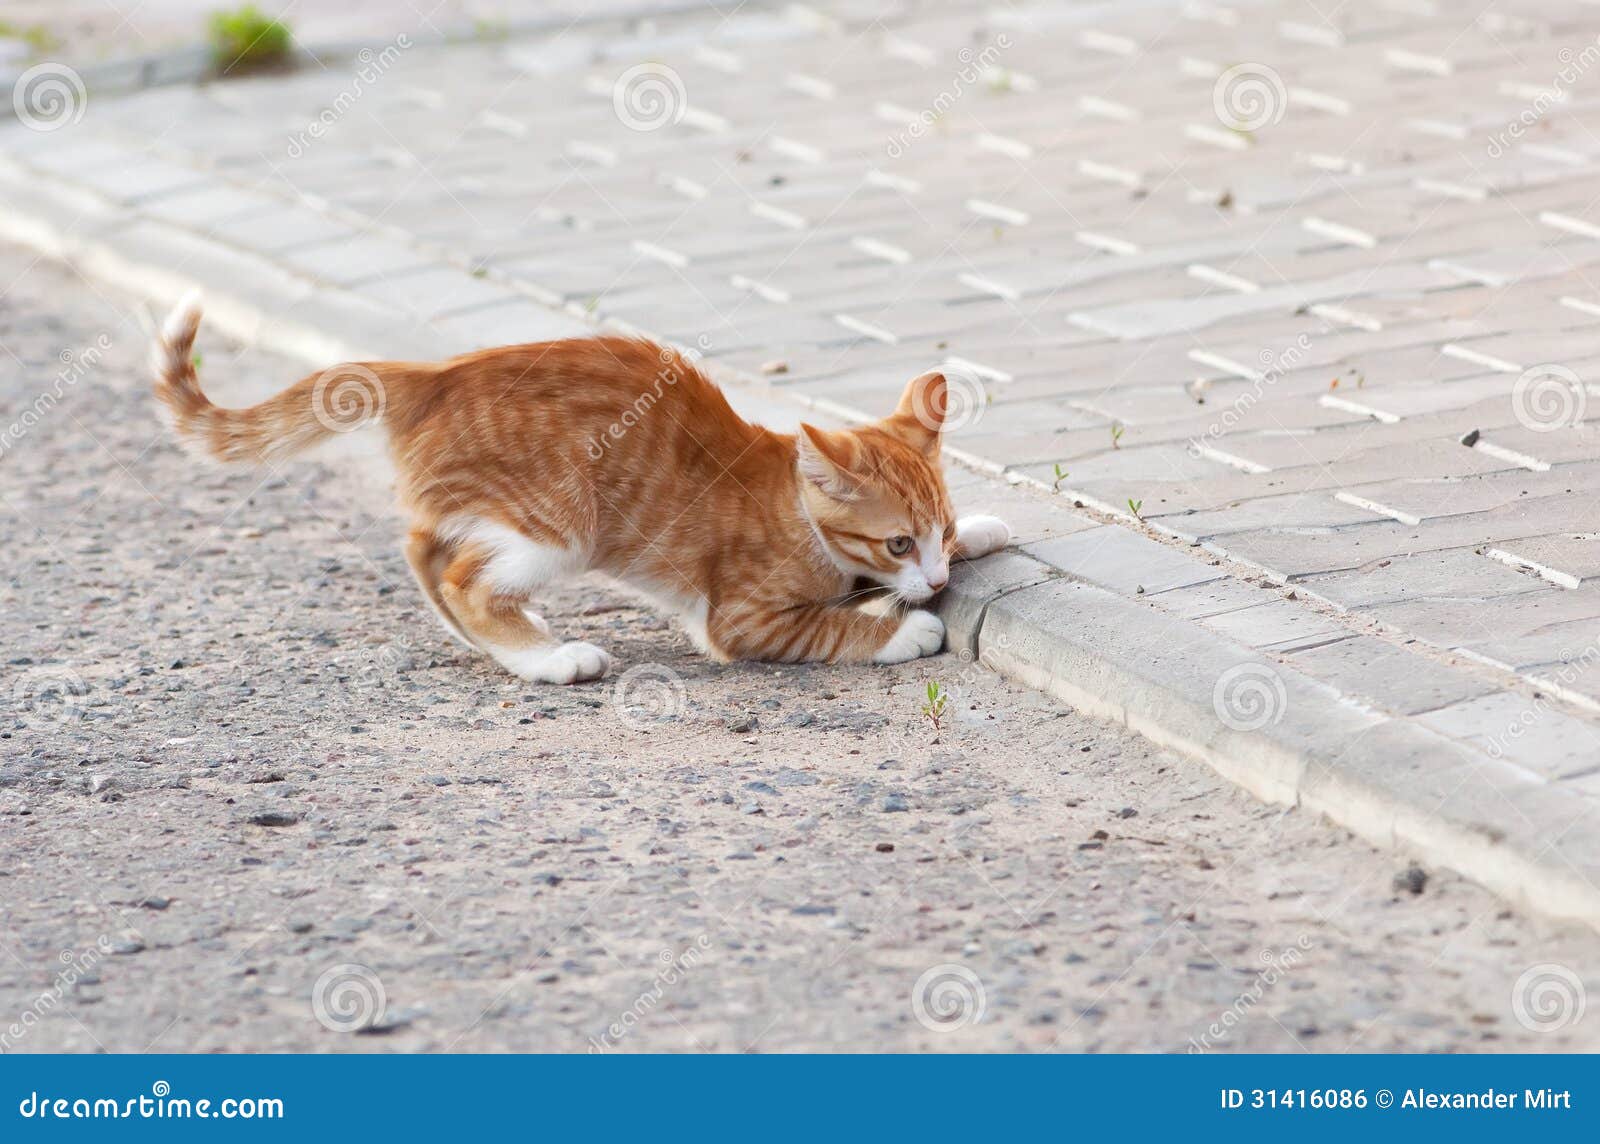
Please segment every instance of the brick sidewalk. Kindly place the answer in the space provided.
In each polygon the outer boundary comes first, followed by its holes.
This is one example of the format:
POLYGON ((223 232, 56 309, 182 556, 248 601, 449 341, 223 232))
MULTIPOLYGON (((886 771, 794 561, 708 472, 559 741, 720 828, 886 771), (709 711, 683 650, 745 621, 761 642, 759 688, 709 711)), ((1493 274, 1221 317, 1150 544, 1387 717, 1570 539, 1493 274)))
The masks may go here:
POLYGON ((797 7, 575 28, 551 38, 436 50, 381 44, 351 67, 91 102, 71 131, 0 131, 0 145, 24 163, 139 209, 147 226, 176 223, 363 298, 462 348, 549 328, 548 309, 674 339, 837 413, 881 412, 910 375, 943 361, 963 402, 951 444, 973 462, 1084 510, 1022 549, 1045 565, 1242 644, 1367 709, 1411 720, 1530 781, 1570 794, 1583 822, 1600 796, 1600 519, 1596 432, 1583 418, 1599 363, 1600 139, 1582 123, 1600 104, 1600 54, 1589 4, 1393 3, 1340 9, 1330 25, 1304 4, 1131 4, 1070 9, 954 3, 865 11, 797 7))

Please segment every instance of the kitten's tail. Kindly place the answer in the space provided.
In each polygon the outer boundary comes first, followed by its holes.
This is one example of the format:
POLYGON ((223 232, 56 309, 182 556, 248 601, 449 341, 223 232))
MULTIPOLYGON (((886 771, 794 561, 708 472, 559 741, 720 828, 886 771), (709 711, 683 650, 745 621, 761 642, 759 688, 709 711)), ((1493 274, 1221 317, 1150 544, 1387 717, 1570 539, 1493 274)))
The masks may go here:
POLYGON ((180 300, 163 325, 151 352, 156 394, 169 411, 177 431, 187 447, 223 462, 262 462, 290 456, 329 436, 381 423, 396 385, 409 380, 416 368, 406 363, 345 363, 308 376, 260 404, 245 409, 226 409, 212 404, 200 387, 193 348, 201 316, 199 293, 193 291, 180 300))

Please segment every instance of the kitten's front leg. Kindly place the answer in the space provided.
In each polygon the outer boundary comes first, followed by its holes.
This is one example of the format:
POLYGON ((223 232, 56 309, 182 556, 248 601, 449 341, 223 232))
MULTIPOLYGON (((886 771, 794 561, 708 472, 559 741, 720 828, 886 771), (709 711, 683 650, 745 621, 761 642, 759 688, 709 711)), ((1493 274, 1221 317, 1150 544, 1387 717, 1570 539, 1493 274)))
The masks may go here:
POLYGON ((991 515, 974 515, 960 518, 956 522, 956 543, 954 556, 959 559, 976 559, 1006 547, 1011 538, 1011 530, 1001 519, 991 515))
POLYGON ((939 617, 930 612, 918 609, 904 614, 896 631, 873 655, 872 662, 883 664, 895 664, 937 654, 944 642, 945 628, 939 617))
POLYGON ((712 647, 729 658, 784 662, 821 661, 835 663, 899 663, 936 654, 943 644, 945 631, 942 621, 930 612, 919 610, 877 617, 856 609, 827 604, 772 609, 744 608, 730 611, 714 609, 707 628, 712 647))

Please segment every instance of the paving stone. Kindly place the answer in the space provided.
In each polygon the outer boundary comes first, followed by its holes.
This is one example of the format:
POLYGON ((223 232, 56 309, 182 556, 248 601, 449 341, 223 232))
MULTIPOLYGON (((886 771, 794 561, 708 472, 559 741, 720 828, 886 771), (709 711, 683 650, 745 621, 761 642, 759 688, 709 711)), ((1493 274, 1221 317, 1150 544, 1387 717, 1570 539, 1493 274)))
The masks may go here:
POLYGON ((1488 550, 1487 555, 1516 567, 1529 568, 1542 578, 1563 587, 1574 588, 1600 579, 1600 535, 1593 533, 1562 533, 1509 541, 1488 550))
POLYGON ((1461 701, 1420 715, 1418 720, 1440 733, 1478 747, 1493 758, 1506 760, 1552 780, 1600 769, 1600 734, 1590 722, 1565 714, 1553 699, 1501 692, 1461 701))
POLYGON ((1023 546, 1023 551, 1063 572, 1130 596, 1142 591, 1149 593, 1221 579, 1224 573, 1217 568, 1164 545, 1115 525, 1106 525, 1070 535, 1023 546))
POLYGON ((424 321, 484 306, 493 306, 521 299, 522 295, 503 284, 473 276, 465 270, 454 267, 431 267, 409 272, 401 271, 386 273, 364 284, 360 293, 424 321))
POLYGON ((1309 596, 1322 599, 1342 609, 1359 609, 1379 604, 1402 603, 1419 600, 1438 600, 1452 602, 1498 600, 1525 593, 1548 593, 1558 591, 1550 585, 1469 550, 1456 550, 1448 552, 1390 558, 1354 571, 1304 577, 1301 588, 1309 596))
POLYGON ((429 328, 459 353, 492 346, 535 342, 589 334, 593 330, 576 320, 553 313, 547 308, 519 297, 496 305, 469 311, 431 322, 429 328))
POLYGON ((1282 652, 1290 652, 1348 638, 1349 630, 1336 618, 1320 614, 1294 601, 1273 598, 1243 609, 1215 614, 1202 620, 1204 626, 1251 648, 1282 652))
POLYGON ((1292 663, 1307 674, 1379 708, 1400 715, 1413 715, 1499 691, 1499 685, 1473 672, 1469 663, 1451 666, 1400 645, 1373 636, 1355 635, 1350 638, 1292 652, 1292 663))
POLYGON ((282 254, 284 263, 331 284, 347 287, 385 281, 390 277, 425 268, 433 264, 428 255, 409 244, 363 235, 293 249, 282 254))
POLYGON ((242 190, 226 183, 208 180, 181 187, 170 192, 150 197, 139 204, 141 214, 194 229, 208 230, 222 220, 264 214, 280 205, 271 196, 242 190))
POLYGON ((304 208, 294 207, 280 207, 262 214, 243 217, 228 217, 216 221, 210 228, 211 233, 223 240, 245 249, 268 255, 278 254, 295 247, 351 238, 355 233, 349 226, 304 208))
POLYGON ((1587 589, 1574 592, 1553 588, 1548 591, 1530 592, 1495 599, 1489 608, 1480 600, 1434 600, 1372 604, 1365 613, 1397 630, 1444 648, 1499 648, 1513 640, 1525 640, 1523 654, 1547 663, 1560 660, 1562 650, 1573 646, 1567 633, 1573 623, 1600 620, 1600 594, 1587 589), (1542 638, 1548 641, 1542 654, 1532 649, 1542 638))
POLYGON ((1153 528, 1190 541, 1206 540, 1265 527, 1283 530, 1314 529, 1334 529, 1341 526, 1372 523, 1373 513, 1338 500, 1331 494, 1318 492, 1256 498, 1238 505, 1218 510, 1152 515, 1148 508, 1145 513, 1153 528))
POLYGON ((1146 598, 1149 603, 1180 618, 1197 620, 1250 608, 1278 597, 1279 591, 1275 586, 1249 582, 1230 577, 1147 593, 1146 598))

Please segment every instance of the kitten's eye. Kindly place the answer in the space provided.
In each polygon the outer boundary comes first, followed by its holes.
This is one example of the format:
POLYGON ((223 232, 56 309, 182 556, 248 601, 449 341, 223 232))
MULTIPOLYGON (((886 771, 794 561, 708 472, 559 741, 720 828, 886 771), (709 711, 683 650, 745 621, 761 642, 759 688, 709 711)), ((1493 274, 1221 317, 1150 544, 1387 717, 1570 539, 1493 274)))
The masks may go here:
POLYGON ((913 539, 908 536, 896 536, 888 539, 886 543, 889 553, 897 557, 907 555, 913 547, 913 539))

